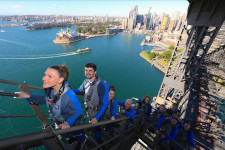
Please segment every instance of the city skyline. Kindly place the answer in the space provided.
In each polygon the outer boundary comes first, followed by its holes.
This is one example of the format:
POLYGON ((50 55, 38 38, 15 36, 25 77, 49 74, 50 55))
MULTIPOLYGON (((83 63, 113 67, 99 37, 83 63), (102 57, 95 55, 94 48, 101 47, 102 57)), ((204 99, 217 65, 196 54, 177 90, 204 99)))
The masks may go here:
POLYGON ((25 0, 21 1, 17 0, 11 1, 0 0, 0 15, 61 15, 84 16, 103 16, 107 15, 110 17, 129 17, 129 11, 137 5, 138 7, 138 14, 146 14, 151 6, 151 13, 155 12, 159 14, 163 12, 167 13, 171 16, 175 11, 179 11, 182 13, 186 12, 189 4, 187 0, 154 0, 144 1, 146 0, 141 1, 131 0, 114 1, 92 0, 94 1, 89 0, 79 1, 81 0, 70 1, 72 0, 59 1, 55 1, 51 0, 43 1, 32 0, 32 1, 25 0))

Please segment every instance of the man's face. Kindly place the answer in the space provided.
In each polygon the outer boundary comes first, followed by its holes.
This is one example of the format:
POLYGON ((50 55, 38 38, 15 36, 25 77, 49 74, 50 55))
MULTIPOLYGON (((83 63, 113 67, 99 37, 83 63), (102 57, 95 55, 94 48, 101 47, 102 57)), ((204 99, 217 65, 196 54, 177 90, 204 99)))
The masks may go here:
POLYGON ((173 118, 171 121, 172 126, 173 125, 176 125, 177 124, 177 120, 173 118))
POLYGON ((186 123, 184 124, 184 128, 186 131, 190 129, 190 124, 186 123))
POLYGON ((95 77, 96 73, 96 70, 95 72, 93 68, 89 68, 85 67, 85 74, 86 78, 90 80, 94 78, 92 77, 95 77))
POLYGON ((160 112, 163 112, 164 110, 164 106, 160 106, 159 108, 160 112))
POLYGON ((127 101, 125 104, 125 109, 130 109, 132 106, 132 102, 131 101, 127 101))

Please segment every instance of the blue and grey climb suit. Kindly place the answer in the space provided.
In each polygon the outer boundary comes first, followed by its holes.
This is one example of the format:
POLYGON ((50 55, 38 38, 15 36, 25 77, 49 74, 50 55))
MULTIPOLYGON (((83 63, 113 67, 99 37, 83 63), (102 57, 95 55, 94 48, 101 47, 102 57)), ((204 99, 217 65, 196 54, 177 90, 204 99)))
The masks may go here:
POLYGON ((81 107, 81 105, 75 93, 70 88, 67 83, 66 81, 64 85, 60 90, 60 92, 55 95, 53 95, 53 89, 51 88, 45 89, 45 94, 43 95, 35 94, 31 94, 30 98, 26 100, 31 103, 42 104, 46 104, 50 111, 50 116, 55 123, 61 123, 65 121, 71 126, 77 125, 80 124, 80 120, 83 110, 81 107), (55 96, 58 96, 58 100, 54 102, 53 101, 55 96))
POLYGON ((108 96, 109 88, 107 84, 99 78, 97 76, 96 79, 92 82, 91 82, 87 79, 84 80, 84 81, 78 90, 73 90, 76 94, 81 95, 85 95, 86 110, 89 118, 89 120, 95 118, 99 121, 102 116, 104 113, 108 105, 108 96))
MULTIPOLYGON (((125 113, 124 114, 128 117, 130 117, 133 121, 135 118, 135 113, 134 108, 129 108, 131 109, 125 109, 125 113)), ((125 108, 125 101, 117 101, 117 104, 125 108)))

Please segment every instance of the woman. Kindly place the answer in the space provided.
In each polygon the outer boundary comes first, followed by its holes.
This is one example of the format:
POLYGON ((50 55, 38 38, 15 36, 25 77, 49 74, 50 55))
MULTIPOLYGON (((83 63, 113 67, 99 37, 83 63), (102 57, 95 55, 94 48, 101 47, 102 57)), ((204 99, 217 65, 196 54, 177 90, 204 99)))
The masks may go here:
POLYGON ((141 126, 144 126, 145 124, 146 119, 150 117, 152 109, 152 107, 150 103, 149 104, 150 98, 149 96, 145 96, 142 100, 141 113, 143 113, 142 121, 141 122, 141 126))
POLYGON ((73 91, 71 90, 66 81, 68 80, 69 72, 68 68, 64 65, 61 65, 57 66, 52 66, 48 68, 45 72, 42 81, 43 79, 43 87, 45 90, 45 94, 43 95, 32 94, 30 95, 22 91, 18 92, 14 93, 18 95, 17 99, 27 98, 28 102, 32 103, 41 104, 46 104, 50 111, 50 116, 52 120, 56 123, 56 127, 63 129, 68 128, 72 126, 79 125, 82 115, 83 110, 79 101, 77 97, 73 91))
POLYGON ((151 104, 149 103, 150 101, 150 97, 149 96, 145 96, 142 100, 141 102, 142 104, 141 108, 141 112, 145 114, 145 116, 146 114, 148 118, 149 118, 151 114, 152 108, 151 104))
POLYGON ((139 101, 135 103, 135 115, 140 115, 141 114, 141 110, 140 110, 142 105, 143 104, 139 101))
POLYGON ((112 84, 109 88, 109 98, 108 100, 109 102, 104 115, 103 116, 103 120, 108 120, 112 119, 110 120, 115 120, 117 111, 117 100, 116 102, 114 95, 115 97, 115 89, 113 85, 112 84))
MULTIPOLYGON (((109 103, 106 109, 105 113, 103 117, 103 120, 114 120, 116 119, 117 111, 117 100, 116 102, 114 95, 115 97, 115 89, 113 85, 112 84, 109 88, 109 103)), ((114 136, 114 133, 113 124, 111 125, 112 124, 108 125, 105 126, 106 130, 109 130, 110 131, 110 135, 113 136, 114 136)))

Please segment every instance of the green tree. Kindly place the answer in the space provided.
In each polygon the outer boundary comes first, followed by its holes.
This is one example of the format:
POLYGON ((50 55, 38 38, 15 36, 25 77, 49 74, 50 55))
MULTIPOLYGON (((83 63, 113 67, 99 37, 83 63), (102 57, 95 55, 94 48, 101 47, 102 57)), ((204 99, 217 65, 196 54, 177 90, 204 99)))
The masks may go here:
POLYGON ((173 50, 174 48, 173 44, 172 46, 171 44, 169 47, 170 50, 173 50))
POLYGON ((81 33, 83 29, 81 27, 77 27, 79 28, 76 28, 76 32, 81 33))
POLYGON ((172 50, 168 50, 159 55, 159 58, 163 58, 167 61, 169 61, 172 55, 172 50))
POLYGON ((152 52, 149 54, 149 59, 151 59, 151 60, 155 58, 156 57, 156 53, 152 52))

